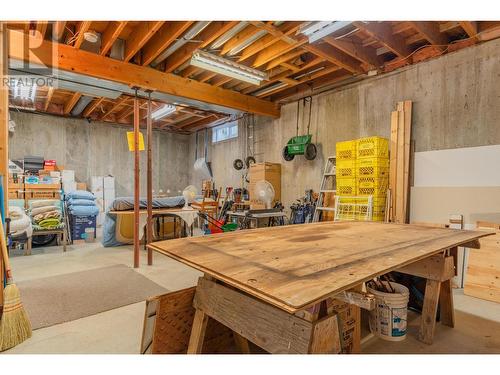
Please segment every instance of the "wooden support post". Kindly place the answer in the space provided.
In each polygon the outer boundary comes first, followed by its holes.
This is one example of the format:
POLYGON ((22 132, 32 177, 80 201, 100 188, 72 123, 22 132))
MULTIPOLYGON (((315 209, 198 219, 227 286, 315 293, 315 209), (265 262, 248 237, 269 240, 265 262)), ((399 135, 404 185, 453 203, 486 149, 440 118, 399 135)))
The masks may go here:
MULTIPOLYGON (((153 187, 152 178, 152 125, 151 112, 152 108, 151 97, 151 92, 148 96, 147 121, 147 226, 146 243, 149 244, 152 242, 152 227, 153 223, 152 212, 152 191, 153 187)), ((147 252, 147 257, 148 265, 153 265, 153 253, 152 249, 148 247, 147 252)))
POLYGON ((436 317, 438 305, 440 290, 441 282, 436 280, 427 279, 426 284, 423 307, 422 312, 420 329, 419 334, 419 340, 427 344, 432 344, 436 323, 436 317))
POLYGON ((236 345, 242 354, 251 354, 249 343, 247 339, 237 333, 233 331, 233 335, 235 342, 236 345))
POLYGON ((140 263, 139 242, 139 230, 140 208, 140 170, 139 131, 140 120, 139 103, 139 99, 137 96, 137 89, 135 90, 134 105, 134 268, 138 268, 140 263))

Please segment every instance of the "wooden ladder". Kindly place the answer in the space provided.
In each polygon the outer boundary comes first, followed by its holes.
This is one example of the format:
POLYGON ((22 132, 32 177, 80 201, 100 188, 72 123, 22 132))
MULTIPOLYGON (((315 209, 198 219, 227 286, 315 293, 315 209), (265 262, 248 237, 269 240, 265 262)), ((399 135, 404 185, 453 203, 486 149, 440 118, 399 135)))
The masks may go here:
POLYGON ((320 218, 320 213, 323 211, 335 211, 335 207, 324 207, 324 198, 326 193, 335 193, 336 189, 336 157, 331 156, 327 158, 321 183, 320 187, 318 200, 316 206, 314 213, 312 222, 318 222, 320 218), (328 179, 333 179, 332 188, 328 188, 328 179))

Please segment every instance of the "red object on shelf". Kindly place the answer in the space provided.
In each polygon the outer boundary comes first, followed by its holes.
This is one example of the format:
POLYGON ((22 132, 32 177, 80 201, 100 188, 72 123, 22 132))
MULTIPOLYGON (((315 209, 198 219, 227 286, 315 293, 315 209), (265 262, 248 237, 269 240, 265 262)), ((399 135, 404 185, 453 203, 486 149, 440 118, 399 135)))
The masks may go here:
POLYGON ((46 170, 55 171, 56 167, 56 160, 45 160, 44 163, 44 169, 46 170))

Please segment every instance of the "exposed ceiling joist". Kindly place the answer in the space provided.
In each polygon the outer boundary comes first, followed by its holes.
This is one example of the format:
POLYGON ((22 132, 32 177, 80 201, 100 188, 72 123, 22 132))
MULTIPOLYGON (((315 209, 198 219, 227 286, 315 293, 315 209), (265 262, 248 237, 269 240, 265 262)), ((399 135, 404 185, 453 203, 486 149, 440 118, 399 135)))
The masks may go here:
POLYGON ((153 36, 159 29, 163 25, 164 21, 146 21, 139 24, 125 44, 125 51, 124 62, 130 61, 136 54, 153 36))
POLYGON ((345 69, 350 72, 360 74, 364 72, 359 63, 351 57, 338 50, 334 47, 328 44, 325 43, 321 44, 315 45, 309 44, 304 46, 303 48, 308 51, 340 67, 345 69))
POLYGON ((149 65, 157 57, 169 46, 177 39, 190 27, 194 24, 194 21, 176 21, 172 22, 166 22, 143 48, 142 65, 149 65))
POLYGON ((109 51, 123 30, 127 24, 127 21, 113 21, 108 24, 102 36, 100 54, 105 56, 109 51))
POLYGON ((48 108, 52 99, 55 89, 54 87, 49 87, 47 94, 47 96, 44 103, 44 111, 47 111, 48 108))
POLYGON ((443 47, 447 45, 448 41, 445 35, 440 32, 440 29, 438 24, 434 22, 428 21, 412 21, 411 23, 414 28, 429 42, 434 45, 443 47))
POLYGON ((346 40, 335 39, 335 37, 327 36, 323 38, 327 43, 336 48, 356 59, 360 61, 373 67, 378 67, 382 66, 384 62, 382 58, 376 54, 375 50, 368 47, 364 47, 357 45, 350 41, 346 40))
POLYGON ((365 22, 357 21, 352 23, 357 27, 361 29, 372 37, 379 41, 382 44, 394 53, 400 57, 406 57, 410 55, 412 51, 409 49, 404 40, 400 35, 394 35, 392 32, 392 28, 389 24, 385 23, 377 22, 365 22))
POLYGON ((460 25, 470 38, 471 37, 476 37, 476 36, 478 33, 478 26, 476 21, 459 21, 459 23, 460 25))
POLYGON ((70 114, 70 113, 81 97, 83 95, 80 93, 74 93, 70 98, 66 104, 64 106, 63 113, 66 115, 70 114))
MULTIPOLYGON (((58 61, 52 61, 53 43, 47 41, 41 42, 31 41, 30 45, 40 45, 36 50, 36 59, 34 55, 28 56, 34 61, 41 62, 49 66, 57 65, 58 69, 65 70, 101 79, 113 81, 131 86, 139 87, 144 90, 149 90, 210 104, 246 112, 270 116, 279 117, 280 111, 277 105, 271 102, 262 100, 245 95, 184 78, 177 75, 164 73, 154 69, 120 61, 82 50, 78 50, 62 44, 57 45, 58 51, 58 61)), ((15 31, 9 31, 9 57, 24 62, 26 55, 23 41, 24 37, 22 33, 15 31)))
POLYGON ((97 98, 92 101, 85 109, 82 114, 82 116, 86 118, 90 116, 95 110, 99 105, 101 105, 105 98, 103 97, 99 98, 97 98))
POLYGON ((80 21, 77 26, 75 36, 76 34, 76 38, 74 42, 73 47, 78 48, 76 49, 80 48, 80 47, 84 40, 84 34, 89 30, 91 23, 91 21, 80 21))
POLYGON ((115 102, 113 106, 107 111, 99 117, 99 121, 100 119, 101 121, 107 118, 119 108, 123 106, 126 102, 130 100, 131 98, 127 96, 123 96, 116 102, 115 102))
POLYGON ((62 40, 65 31, 66 25, 66 21, 57 21, 53 23, 52 28, 52 40, 59 42, 62 40))

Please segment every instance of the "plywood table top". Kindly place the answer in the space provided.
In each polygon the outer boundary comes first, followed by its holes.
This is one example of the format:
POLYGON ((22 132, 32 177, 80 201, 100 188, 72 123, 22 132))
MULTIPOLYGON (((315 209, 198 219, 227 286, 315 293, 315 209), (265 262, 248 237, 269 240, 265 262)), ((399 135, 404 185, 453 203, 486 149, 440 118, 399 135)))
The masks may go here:
POLYGON ((152 249, 175 259, 286 311, 295 312, 382 274, 458 245, 468 244, 488 234, 484 232, 436 228, 414 225, 392 224, 369 222, 323 222, 319 223, 266 228, 156 242, 150 245, 152 249))
MULTIPOLYGON (((187 210, 183 210, 182 208, 176 207, 178 208, 163 208, 157 209, 159 208, 153 208, 152 211, 153 215, 174 213, 185 212, 190 212, 187 210)), ((135 214, 133 209, 131 210, 110 210, 109 213, 117 215, 131 215, 135 214)), ((147 215, 147 211, 146 209, 142 209, 139 211, 140 215, 147 215)))

